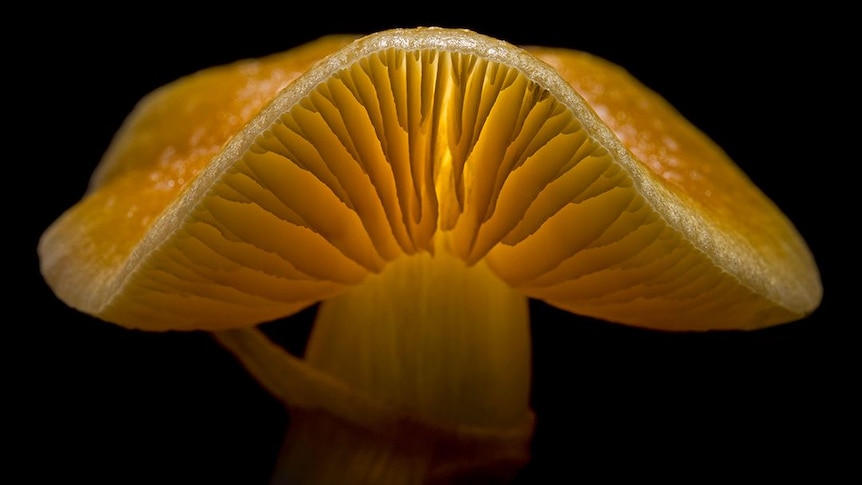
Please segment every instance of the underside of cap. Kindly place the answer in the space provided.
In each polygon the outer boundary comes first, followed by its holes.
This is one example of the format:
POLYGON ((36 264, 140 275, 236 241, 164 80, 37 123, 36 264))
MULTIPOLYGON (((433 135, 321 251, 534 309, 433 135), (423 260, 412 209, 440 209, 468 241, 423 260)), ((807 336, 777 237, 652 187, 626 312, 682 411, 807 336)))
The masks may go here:
MULTIPOLYGON (((438 29, 384 31, 348 44, 345 38, 330 38, 265 61, 230 66, 189 77, 155 94, 132 115, 103 163, 109 165, 84 199, 45 233, 40 245, 43 274, 61 298, 74 307, 121 325, 149 329, 218 329, 252 325, 286 315, 359 284, 397 258, 444 249, 472 265, 482 260, 508 285, 567 310, 624 323, 674 330, 759 327, 796 319, 815 309, 822 291, 813 258, 792 225, 711 142, 671 111, 660 111, 675 142, 698 144, 691 154, 704 156, 717 168, 701 173, 698 180, 718 190, 732 186, 735 195, 702 203, 698 187, 670 183, 626 141, 625 129, 656 130, 656 126, 615 125, 600 115, 584 86, 611 75, 626 96, 658 97, 611 65, 577 53, 541 61, 523 49, 467 31, 438 29), (135 149, 159 143, 164 132, 183 138, 151 153, 135 149), (207 143, 194 145, 206 123, 213 123, 207 143), (239 92, 251 99, 243 106, 231 105, 239 92), (199 113, 188 107, 191 93, 198 97, 199 113), (562 67, 577 65, 577 75, 568 75, 562 67)), ((616 109, 613 100, 600 99, 601 106, 616 109)))

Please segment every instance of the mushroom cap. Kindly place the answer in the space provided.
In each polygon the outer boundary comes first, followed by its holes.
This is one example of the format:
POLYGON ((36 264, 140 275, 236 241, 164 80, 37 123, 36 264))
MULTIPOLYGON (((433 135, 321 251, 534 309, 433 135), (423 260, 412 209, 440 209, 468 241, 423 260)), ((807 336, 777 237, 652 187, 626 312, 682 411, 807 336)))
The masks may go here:
POLYGON ((817 308, 823 291, 812 255, 791 223, 710 140, 659 97, 616 66, 587 54, 562 49, 521 48, 468 31, 431 28, 387 31, 356 40, 342 36, 328 37, 281 54, 203 71, 161 88, 141 101, 119 131, 92 178, 87 195, 47 230, 38 246, 43 274, 57 295, 72 307, 120 325, 146 329, 220 329, 247 326, 282 317, 342 292, 395 259, 422 252, 434 252, 445 234, 445 249, 470 264, 483 260, 506 284, 563 309, 622 323, 672 330, 756 328, 800 318, 817 308))

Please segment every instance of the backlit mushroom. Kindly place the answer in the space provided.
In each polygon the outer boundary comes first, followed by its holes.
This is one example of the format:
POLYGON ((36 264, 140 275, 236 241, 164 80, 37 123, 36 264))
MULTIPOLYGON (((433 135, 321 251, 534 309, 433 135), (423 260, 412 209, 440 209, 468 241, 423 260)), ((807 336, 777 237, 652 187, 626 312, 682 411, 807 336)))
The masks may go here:
POLYGON ((418 29, 389 31, 362 38, 330 37, 279 55, 208 70, 177 81, 145 98, 122 127, 95 173, 88 194, 44 233, 39 249, 43 274, 59 298, 81 311, 133 329, 213 331, 262 384, 291 408, 294 419, 277 477, 285 483, 435 483, 472 473, 507 475, 525 462, 532 423, 528 400, 531 374, 527 298, 538 298, 560 308, 621 323, 666 330, 752 329, 799 319, 817 308, 822 292, 814 259, 790 222, 716 146, 658 97, 618 68, 581 52, 538 48, 524 50, 468 31, 418 29), (304 361, 292 356, 266 339, 254 326, 295 312, 322 301, 304 361))

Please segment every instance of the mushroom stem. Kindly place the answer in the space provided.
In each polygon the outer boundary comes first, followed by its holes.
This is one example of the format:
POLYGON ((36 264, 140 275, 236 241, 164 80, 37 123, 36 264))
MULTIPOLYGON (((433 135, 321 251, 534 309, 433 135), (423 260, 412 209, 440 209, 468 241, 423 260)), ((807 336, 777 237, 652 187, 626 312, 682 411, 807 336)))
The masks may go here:
POLYGON ((239 357, 253 375, 291 409, 291 424, 274 483, 322 484, 327 483, 367 483, 442 484, 467 476, 509 477, 528 460, 528 446, 533 423, 529 408, 530 366, 529 320, 526 299, 504 284, 482 263, 469 267, 443 250, 434 255, 426 253, 401 257, 350 291, 322 303, 303 362, 291 356, 253 329, 217 333, 219 340, 239 357))
POLYGON ((417 427, 392 428, 386 433, 374 433, 326 413, 292 408, 290 425, 271 484, 276 485, 312 485, 342 483, 365 485, 443 485, 454 483, 507 483, 528 460, 527 446, 532 429, 531 419, 519 430, 499 430, 499 436, 491 437, 491 430, 484 430, 485 437, 472 441, 465 429, 459 439, 453 439, 450 433, 417 432, 417 427))

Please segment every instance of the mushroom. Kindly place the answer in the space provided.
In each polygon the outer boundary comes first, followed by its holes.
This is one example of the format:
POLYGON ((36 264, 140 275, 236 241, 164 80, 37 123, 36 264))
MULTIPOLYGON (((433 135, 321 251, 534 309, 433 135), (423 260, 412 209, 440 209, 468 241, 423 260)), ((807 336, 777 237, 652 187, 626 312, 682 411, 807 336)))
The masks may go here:
POLYGON ((331 36, 278 55, 200 72, 152 93, 140 103, 120 130, 92 178, 89 193, 46 231, 38 245, 43 275, 58 297, 74 308, 118 325, 147 330, 210 330, 260 382, 291 409, 293 419, 275 480, 287 483, 443 483, 471 474, 510 476, 525 463, 534 420, 529 406, 530 360, 528 297, 563 309, 620 323, 664 330, 754 329, 802 318, 817 308, 823 291, 812 255, 791 223, 714 144, 657 96, 616 66, 578 51, 538 48, 523 49, 468 31, 431 28, 387 31, 361 38, 331 36), (295 313, 321 301, 304 359, 294 357, 267 339, 256 325, 295 313))

